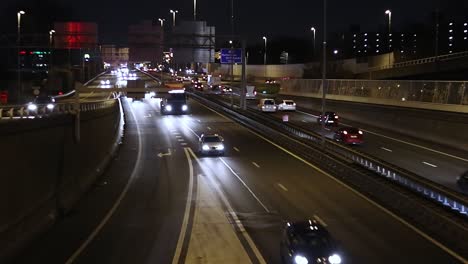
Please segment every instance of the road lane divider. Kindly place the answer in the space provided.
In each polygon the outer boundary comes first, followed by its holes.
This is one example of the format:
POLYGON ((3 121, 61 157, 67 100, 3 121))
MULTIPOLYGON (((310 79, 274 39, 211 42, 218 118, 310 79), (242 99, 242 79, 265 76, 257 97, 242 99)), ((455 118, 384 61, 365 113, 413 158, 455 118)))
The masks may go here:
POLYGON ((422 162, 424 164, 431 167, 435 168, 439 167, 438 166, 431 163, 425 162, 426 161, 422 162))
MULTIPOLYGON (((194 206, 191 202, 195 200, 193 199, 194 179, 194 171, 191 157, 190 156, 190 148, 184 148, 185 153, 189 167, 189 182, 187 194, 186 203, 183 220, 176 248, 172 262, 172 264, 179 264, 181 257, 184 258, 186 257, 182 255, 183 246, 187 244, 188 239, 186 238, 187 234, 187 229, 189 224, 190 218, 190 213, 192 210, 192 206, 194 206)), ((186 249, 185 252, 186 254, 186 249)))
MULTIPOLYGON (((228 222, 231 227, 231 232, 219 226, 215 229, 219 234, 221 231, 221 237, 216 236, 203 239, 204 243, 200 243, 201 240, 192 240, 193 244, 193 252, 191 247, 189 250, 189 256, 194 256, 188 261, 193 260, 200 261, 199 255, 191 255, 192 252, 199 253, 198 251, 203 251, 205 258, 214 258, 212 259, 202 259, 202 263, 223 263, 219 258, 226 258, 228 254, 235 260, 231 263, 249 263, 248 259, 252 263, 266 264, 267 263, 252 239, 246 230, 220 186, 212 177, 201 177, 199 187, 200 189, 199 194, 200 194, 199 198, 203 199, 205 207, 210 206, 206 204, 218 200, 222 204, 226 211, 224 217, 228 222), (214 191, 219 199, 213 199, 208 196, 209 194, 208 185, 212 191, 214 191), (239 246, 243 246, 244 250, 231 250, 239 246), (231 235, 237 236, 237 243, 233 240, 231 235), (243 255, 244 252, 248 255, 246 260, 243 255), (219 249, 220 246, 224 247, 225 251, 219 249), (237 232, 233 232, 232 227, 234 227, 237 232), (225 238, 218 243, 219 238, 225 238), (208 247, 208 251, 206 250, 207 244, 211 244, 208 247), (252 257, 256 258, 256 261, 252 261, 252 257), (205 180, 207 184, 202 184, 205 180), (201 196, 205 194, 205 198, 201 196), (244 240, 246 244, 242 243, 244 240), (250 252, 254 255, 252 256, 249 252, 250 252)), ((202 169, 205 168, 200 160, 190 148, 189 150, 190 154, 202 169)), ((197 211, 197 216, 202 213, 203 208, 197 211)), ((202 222, 200 226, 202 228, 208 224, 202 222)), ((219 225, 219 221, 211 224, 219 225)), ((212 229, 206 231, 209 231, 213 233, 212 229)), ((209 234, 210 232, 203 232, 209 234)))
POLYGON ((285 186, 280 183, 277 183, 277 184, 280 188, 286 192, 289 190, 285 187, 285 186))
POLYGON ((241 178, 227 163, 222 157, 219 158, 226 167, 230 170, 233 175, 237 177, 237 178, 242 184, 251 194, 257 201, 265 210, 265 211, 269 213, 270 211, 266 206, 257 196, 249 187, 241 178))
POLYGON ((240 151, 237 147, 233 147, 234 150, 238 152, 240 152, 240 151))
POLYGON ((327 227, 327 224, 317 215, 313 215, 313 218, 321 224, 322 226, 327 227))
POLYGON ((381 147, 381 149, 386 151, 389 152, 393 152, 393 150, 383 147, 381 147))
POLYGON ((259 166, 256 162, 252 162, 252 163, 255 167, 260 168, 260 164, 259 166))

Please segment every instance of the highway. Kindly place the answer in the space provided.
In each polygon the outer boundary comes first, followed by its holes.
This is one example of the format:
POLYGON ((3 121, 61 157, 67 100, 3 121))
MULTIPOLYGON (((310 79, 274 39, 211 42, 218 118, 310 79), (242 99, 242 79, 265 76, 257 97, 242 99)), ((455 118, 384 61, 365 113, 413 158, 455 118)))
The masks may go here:
MULTIPOLYGON (((328 127, 324 131, 317 122, 317 118, 319 105, 313 104, 306 98, 286 96, 280 96, 274 100, 278 102, 283 99, 293 99, 297 104, 299 111, 291 112, 264 113, 279 120, 282 120, 283 115, 288 115, 288 122, 314 132, 324 135, 329 139, 333 139, 334 131, 340 127, 352 126, 361 128, 364 132, 364 145, 352 146, 358 150, 398 166, 454 190, 463 192, 456 183, 457 178, 464 172, 468 170, 468 153, 455 149, 403 135, 383 129, 376 128, 368 125, 341 118, 339 127, 328 127)), ((257 105, 259 100, 248 100, 248 105, 251 110, 259 111, 257 105)), ((229 101, 229 95, 223 95, 224 101, 229 101)))
POLYGON ((193 100, 189 100, 191 115, 173 116, 160 116, 158 99, 141 102, 124 101, 126 121, 125 138, 117 157, 112 161, 104 175, 72 212, 24 251, 13 263, 280 263, 279 242, 282 226, 288 221, 314 218, 325 224, 342 247, 345 263, 461 263, 466 261, 404 221, 314 166, 299 159, 289 152, 234 122, 206 108, 193 100), (224 137, 227 151, 224 157, 202 156, 198 152, 198 137, 203 133, 218 133, 224 137))

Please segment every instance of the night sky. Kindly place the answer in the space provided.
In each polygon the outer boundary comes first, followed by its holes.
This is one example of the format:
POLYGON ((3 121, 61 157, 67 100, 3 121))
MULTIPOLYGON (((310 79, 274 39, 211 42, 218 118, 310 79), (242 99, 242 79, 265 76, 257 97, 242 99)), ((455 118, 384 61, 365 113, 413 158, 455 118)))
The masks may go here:
MULTIPOLYGON (((68 21, 73 20, 98 22, 101 43, 109 43, 124 44, 126 39, 127 26, 140 20, 164 17, 168 26, 171 22, 171 15, 168 9, 179 9, 177 18, 187 20, 193 18, 193 0, 174 0, 170 1, 154 0, 149 1, 107 0, 1 0, 0 5, 0 19, 1 27, 0 34, 14 33, 16 29, 16 12, 20 9, 24 9, 27 13, 24 17, 23 32, 48 32, 54 21, 68 21)), ((328 0, 329 31, 347 31, 352 23, 360 25, 362 30, 376 30, 388 20, 384 14, 385 9, 391 9, 393 27, 397 30, 409 24, 420 23, 428 23, 432 12, 437 9, 444 10, 451 15, 468 13, 468 0, 462 0, 415 0, 389 0, 385 1, 369 0, 328 0)), ((303 37, 310 33, 309 28, 314 25, 320 31, 322 23, 322 0, 292 0, 288 1, 268 0, 235 0, 236 32, 248 36, 250 41, 257 40, 261 43, 263 34, 271 37, 284 36, 303 37)), ((216 26, 217 33, 226 34, 230 33, 230 0, 197 0, 199 19, 207 20, 210 25, 216 26)))

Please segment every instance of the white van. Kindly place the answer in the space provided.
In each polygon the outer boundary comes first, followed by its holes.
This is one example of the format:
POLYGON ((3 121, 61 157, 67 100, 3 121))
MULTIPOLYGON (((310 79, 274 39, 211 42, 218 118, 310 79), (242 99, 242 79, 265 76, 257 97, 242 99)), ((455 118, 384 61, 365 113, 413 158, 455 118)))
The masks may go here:
POLYGON ((259 109, 263 112, 275 112, 277 111, 277 107, 274 99, 261 99, 259 105, 258 104, 259 109))
POLYGON ((247 85, 246 88, 246 99, 255 99, 256 97, 257 91, 256 93, 255 86, 253 86, 247 85))

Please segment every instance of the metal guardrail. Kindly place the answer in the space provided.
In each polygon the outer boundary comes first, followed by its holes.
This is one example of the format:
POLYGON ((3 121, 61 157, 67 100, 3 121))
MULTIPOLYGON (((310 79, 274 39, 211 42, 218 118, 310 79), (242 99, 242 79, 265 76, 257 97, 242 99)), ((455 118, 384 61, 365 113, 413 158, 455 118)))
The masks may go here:
POLYGON ((461 52, 431 57, 401 62, 388 65, 379 66, 375 67, 372 67, 367 70, 371 71, 375 71, 389 69, 405 67, 424 64, 431 63, 438 61, 444 61, 461 58, 466 57, 468 57, 468 51, 463 51, 465 52, 461 52))
MULTIPOLYGON (((458 105, 468 105, 468 81, 441 81, 419 80, 370 80, 348 79, 327 79, 328 95, 344 96, 366 98, 367 100, 372 99, 382 99, 391 100, 400 103, 403 101, 458 105)), ((322 96, 322 80, 314 79, 290 79, 281 81, 281 89, 280 93, 286 93, 305 94, 320 97, 322 96)))
MULTIPOLYGON (((0 107, 0 119, 6 119, 40 117, 46 117, 51 116, 68 114, 72 114, 76 113, 76 108, 74 103, 57 103, 52 110, 48 109, 46 105, 38 105, 36 110, 32 111, 27 108, 27 105, 11 106, 4 108, 0 107)), ((80 106, 80 111, 85 112, 108 108, 113 107, 115 103, 115 99, 111 99, 109 100, 105 100, 93 102, 81 103, 80 106)))

